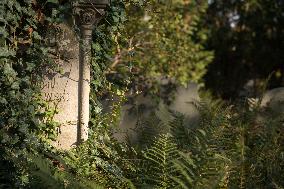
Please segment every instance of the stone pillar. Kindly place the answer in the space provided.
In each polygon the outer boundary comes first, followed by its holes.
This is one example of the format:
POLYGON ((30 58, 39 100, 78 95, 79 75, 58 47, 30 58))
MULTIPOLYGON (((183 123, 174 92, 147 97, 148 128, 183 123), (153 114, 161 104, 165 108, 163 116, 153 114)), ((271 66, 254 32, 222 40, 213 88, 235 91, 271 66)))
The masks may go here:
POLYGON ((91 69, 90 71, 91 53, 91 35, 87 35, 87 31, 83 31, 83 34, 82 39, 80 45, 80 51, 79 58, 80 56, 79 73, 79 95, 78 93, 79 101, 79 120, 78 141, 80 142, 85 141, 88 137, 88 133, 89 111, 89 104, 90 82, 90 75, 91 69))
POLYGON ((91 55, 92 32, 95 25, 97 24, 104 14, 104 10, 109 1, 103 0, 94 0, 92 1, 80 2, 74 4, 74 12, 76 23, 79 27, 81 36, 80 46, 79 63, 79 91, 78 95, 79 101, 78 99, 79 105, 78 103, 79 110, 78 121, 79 125, 78 134, 78 142, 85 141, 88 137, 89 108, 90 79, 91 55))

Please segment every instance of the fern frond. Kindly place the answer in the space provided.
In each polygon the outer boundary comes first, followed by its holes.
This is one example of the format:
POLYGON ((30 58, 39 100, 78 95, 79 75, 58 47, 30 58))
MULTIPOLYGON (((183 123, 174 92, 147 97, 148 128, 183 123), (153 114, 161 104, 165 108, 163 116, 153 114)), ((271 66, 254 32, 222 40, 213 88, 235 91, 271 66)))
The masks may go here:
POLYGON ((173 182, 171 178, 172 176, 176 171, 173 165, 173 160, 178 159, 179 155, 176 144, 174 143, 171 135, 169 134, 161 134, 155 141, 151 147, 145 151, 144 156, 144 157, 146 161, 145 165, 146 167, 145 171, 146 177, 146 181, 147 183, 155 185, 156 187, 165 188, 170 188, 173 186, 173 182))
POLYGON ((197 176, 194 169, 196 168, 196 166, 193 159, 187 154, 183 153, 181 153, 181 158, 173 161, 174 166, 177 171, 177 175, 173 176, 172 179, 173 181, 177 183, 179 189, 180 188, 186 189, 193 188, 195 179, 196 175, 197 176))
POLYGON ((171 114, 164 109, 161 109, 161 111, 159 110, 149 116, 147 120, 139 122, 136 129, 138 134, 138 139, 140 147, 143 149, 147 147, 152 145, 156 138, 157 137, 161 134, 165 134, 170 132, 170 127, 168 123, 169 123, 172 118, 170 115, 171 114), (163 116, 167 116, 167 118, 163 120, 163 116))

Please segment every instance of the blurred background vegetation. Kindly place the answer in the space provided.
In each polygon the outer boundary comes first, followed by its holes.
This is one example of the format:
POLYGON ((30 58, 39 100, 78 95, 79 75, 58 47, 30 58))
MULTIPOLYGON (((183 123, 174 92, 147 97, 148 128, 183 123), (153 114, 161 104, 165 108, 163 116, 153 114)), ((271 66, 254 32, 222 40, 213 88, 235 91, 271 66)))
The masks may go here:
POLYGON ((208 39, 206 42, 206 50, 214 50, 214 61, 208 66, 208 70, 205 79, 206 87, 212 90, 214 94, 224 98, 236 98, 241 90, 250 82, 252 89, 252 95, 259 94, 259 88, 264 84, 264 80, 272 73, 272 76, 267 88, 273 88, 283 86, 283 27, 284 17, 283 13, 284 5, 282 0, 255 0, 243 1, 233 0, 223 1, 211 0, 209 4, 206 15, 204 15, 203 26, 208 29, 208 39))
POLYGON ((272 1, 266 0, 251 0, 247 1, 235 0, 222 1, 206 0, 191 1, 187 0, 165 0, 161 1, 143 1, 126 6, 126 14, 130 15, 125 23, 125 28, 119 31, 115 37, 117 43, 115 52, 115 60, 110 63, 110 73, 118 73, 107 75, 115 82, 128 81, 128 87, 137 91, 148 93, 152 92, 156 95, 161 93, 157 79, 169 78, 170 83, 185 85, 189 82, 196 82, 214 95, 226 99, 235 99, 241 96, 255 96, 260 94, 267 78, 271 75, 270 82, 266 85, 267 89, 283 86, 283 2, 279 0, 272 1))
POLYGON ((52 109, 42 100, 39 88, 33 84, 33 80, 41 80, 40 71, 47 66, 55 67, 48 55, 49 49, 45 43, 46 31, 71 16, 71 0, 0 0, 0 7, 0 167, 0 188, 169 188, 272 188, 280 189, 284 187, 284 149, 283 112, 272 112, 269 108, 261 107, 257 100, 248 101, 248 97, 260 97, 264 87, 268 89, 283 86, 284 0, 112 0, 105 17, 94 30, 92 47, 93 51, 92 63, 90 137, 85 143, 69 151, 60 151, 49 144, 56 139, 57 122, 52 119, 57 110, 52 109), (119 142, 112 135, 113 127, 118 125, 121 107, 139 95, 150 96, 156 100, 152 105, 159 109, 143 120, 137 121, 137 143, 119 142), (203 93, 201 101, 195 104, 200 116, 198 124, 194 125, 187 122, 186 115, 168 110, 167 106, 158 107, 158 101, 170 104, 178 87, 185 86, 191 82, 195 82, 203 93), (107 98, 110 102, 110 107, 107 112, 102 104, 107 98), (247 98, 245 102, 238 99, 247 98))

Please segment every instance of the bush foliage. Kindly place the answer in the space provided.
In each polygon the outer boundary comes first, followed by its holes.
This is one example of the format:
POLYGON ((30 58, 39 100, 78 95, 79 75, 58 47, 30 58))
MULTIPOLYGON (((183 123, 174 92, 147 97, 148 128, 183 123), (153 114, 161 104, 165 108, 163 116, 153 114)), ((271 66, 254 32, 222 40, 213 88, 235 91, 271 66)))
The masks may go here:
MULTIPOLYGON (((56 140, 56 128, 60 125, 52 119, 58 110, 52 108, 42 99, 39 87, 33 82, 42 80, 41 71, 47 67, 59 71, 54 63, 49 57, 49 49, 46 43, 45 32, 53 26, 63 21, 71 10, 70 1, 60 0, 1 0, 0 5, 0 170, 0 188, 207 188, 284 188, 284 156, 283 115, 272 113, 267 109, 254 105, 233 103, 227 104, 221 100, 205 100, 196 104, 200 114, 199 124, 194 126, 187 122, 186 116, 161 106, 159 111, 137 124, 139 130, 138 141, 135 145, 119 142, 112 136, 111 130, 118 120, 120 108, 128 96, 140 93, 151 93, 162 99, 165 92, 168 97, 173 89, 162 91, 160 87, 162 78, 166 78, 175 85, 195 81, 201 84, 207 67, 213 58, 212 50, 216 50, 213 63, 220 62, 211 66, 222 70, 222 53, 227 53, 227 49, 242 48, 242 45, 222 46, 223 42, 219 37, 225 37, 225 45, 232 39, 239 38, 249 42, 242 55, 256 50, 255 41, 265 38, 267 42, 273 41, 272 47, 277 46, 281 33, 281 28, 273 28, 275 22, 280 22, 283 16, 281 10, 282 2, 278 1, 271 5, 266 1, 230 1, 226 5, 225 1, 190 1, 175 0, 147 1, 133 0, 129 1, 113 0, 107 10, 106 16, 93 32, 92 55, 92 63, 90 137, 86 142, 69 151, 62 151, 52 148, 51 141, 56 140), (223 2, 229 16, 236 8, 241 16, 236 27, 228 27, 228 17, 223 17, 223 12, 219 10, 223 2), (104 115, 99 100, 107 95, 120 97, 118 102, 113 104, 110 112, 104 115), (259 15, 260 23, 265 23, 262 28, 267 34, 254 33, 257 28, 249 18, 254 14, 259 15), (218 15, 207 18, 209 24, 207 30, 202 27, 205 15, 218 15), (222 35, 228 28, 227 37, 222 35), (263 19, 262 15, 267 15, 268 19, 263 19), (277 10, 276 16, 272 10, 277 10)), ((222 77, 213 77, 212 70, 207 73, 206 84, 216 89, 215 94, 219 93, 214 81, 221 82, 221 86, 228 81, 222 77)), ((257 52, 251 56, 246 56, 235 60, 245 62, 251 68, 255 68, 250 63, 251 57, 261 61, 257 52)), ((265 72, 279 68, 277 60, 274 67, 269 67, 265 72)), ((281 56, 276 52, 273 56, 274 61, 281 56)), ((260 52, 272 53, 263 47, 260 52)), ((224 90, 221 96, 228 93, 225 86, 224 90)), ((230 51, 229 58, 236 54, 230 51)), ((259 68, 259 74, 265 68, 259 68)), ((250 77, 245 77, 241 84, 250 77)))

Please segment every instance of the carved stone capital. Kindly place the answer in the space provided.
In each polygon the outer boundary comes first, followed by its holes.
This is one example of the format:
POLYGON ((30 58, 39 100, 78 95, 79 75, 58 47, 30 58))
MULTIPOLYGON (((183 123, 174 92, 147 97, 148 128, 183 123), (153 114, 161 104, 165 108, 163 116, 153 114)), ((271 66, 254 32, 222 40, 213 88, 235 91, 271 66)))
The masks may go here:
POLYGON ((109 0, 83 0, 73 3, 73 12, 75 17, 76 23, 80 28, 81 32, 83 38, 90 38, 92 34, 93 27, 101 20, 105 13, 105 9, 109 3, 109 0))

